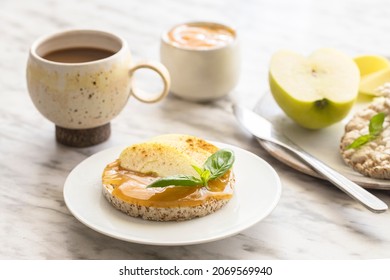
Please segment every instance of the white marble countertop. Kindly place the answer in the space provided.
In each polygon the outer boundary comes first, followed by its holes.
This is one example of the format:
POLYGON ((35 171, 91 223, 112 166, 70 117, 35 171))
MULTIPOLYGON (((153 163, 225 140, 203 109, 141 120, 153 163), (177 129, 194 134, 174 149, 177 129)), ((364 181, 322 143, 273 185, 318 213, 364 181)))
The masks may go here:
MULTIPOLYGON (((2 0, 0 12, 0 125, 0 259, 373 259, 390 257, 390 212, 374 215, 328 183, 300 174, 271 157, 253 138, 239 127, 229 108, 234 99, 252 107, 267 89, 267 76, 268 62, 273 52, 283 47, 306 53, 323 46, 335 47, 353 56, 368 53, 390 56, 390 38, 388 34, 390 7, 387 1, 332 1, 292 1, 184 0, 116 1, 2 0), (154 135, 174 132, 190 134, 238 146, 257 154, 273 166, 281 178, 283 190, 279 204, 266 219, 235 236, 211 243, 187 246, 166 247, 135 244, 114 239, 96 232, 83 225, 70 214, 63 200, 63 184, 70 171, 85 158, 106 148, 144 140, 154 135), (34 107, 28 95, 25 79, 25 68, 29 46, 37 37, 66 28, 94 28, 114 31, 123 35, 129 43, 136 61, 144 58, 159 59, 159 35, 175 24, 195 20, 211 20, 234 25, 238 30, 242 45, 242 75, 238 86, 228 97, 213 103, 203 104, 192 103, 170 96, 160 104, 146 105, 132 99, 125 110, 112 122, 112 135, 109 141, 94 147, 79 149, 65 147, 55 142, 53 124, 42 117, 34 107)), ((374 191, 376 195, 390 205, 389 191, 374 191)))

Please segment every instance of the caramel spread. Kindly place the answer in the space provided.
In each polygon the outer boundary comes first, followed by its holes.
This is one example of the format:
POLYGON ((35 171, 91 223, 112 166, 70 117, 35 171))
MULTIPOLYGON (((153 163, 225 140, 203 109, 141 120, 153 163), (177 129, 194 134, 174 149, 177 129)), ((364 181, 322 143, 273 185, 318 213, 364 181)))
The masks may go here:
POLYGON ((203 204, 207 199, 230 199, 233 194, 234 177, 232 172, 228 171, 225 175, 215 180, 209 181, 209 185, 208 189, 201 187, 181 187, 175 186, 163 188, 146 188, 146 186, 160 178, 151 174, 146 174, 138 173, 124 169, 120 165, 118 159, 105 167, 102 177, 104 184, 113 186, 112 195, 122 200, 136 205, 158 207, 176 207, 195 206, 203 204))
POLYGON ((200 24, 193 23, 195 24, 186 24, 178 26, 174 28, 168 33, 168 37, 171 43, 176 46, 191 49, 206 49, 217 48, 225 46, 231 43, 234 39, 234 31, 222 25, 214 24, 206 24, 198 23, 200 24))

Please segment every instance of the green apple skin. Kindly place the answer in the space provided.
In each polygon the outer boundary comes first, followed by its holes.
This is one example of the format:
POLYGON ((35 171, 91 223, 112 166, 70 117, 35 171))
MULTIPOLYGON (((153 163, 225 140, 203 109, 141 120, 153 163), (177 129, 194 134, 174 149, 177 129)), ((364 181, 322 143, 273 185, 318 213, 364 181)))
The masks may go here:
POLYGON ((269 73, 269 82, 272 95, 279 106, 285 113, 289 117, 302 127, 314 130, 324 128, 340 121, 345 118, 351 109, 355 101, 356 100, 340 103, 336 103, 326 99, 319 100, 315 102, 305 102, 294 98, 283 89, 273 77, 271 73, 269 73))

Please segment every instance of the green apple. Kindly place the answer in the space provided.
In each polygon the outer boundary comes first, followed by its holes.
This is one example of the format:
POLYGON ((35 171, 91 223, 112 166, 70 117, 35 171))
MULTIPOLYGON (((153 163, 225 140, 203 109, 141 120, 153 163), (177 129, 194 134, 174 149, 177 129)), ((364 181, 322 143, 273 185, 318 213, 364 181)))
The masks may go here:
POLYGON ((303 127, 311 129, 320 129, 331 125, 343 119, 348 113, 352 107, 357 97, 360 79, 360 75, 359 70, 353 59, 337 50, 328 48, 315 50, 309 57, 305 57, 297 53, 291 51, 283 50, 276 52, 271 58, 269 74, 269 83, 272 94, 277 103, 280 107, 290 118, 303 127))

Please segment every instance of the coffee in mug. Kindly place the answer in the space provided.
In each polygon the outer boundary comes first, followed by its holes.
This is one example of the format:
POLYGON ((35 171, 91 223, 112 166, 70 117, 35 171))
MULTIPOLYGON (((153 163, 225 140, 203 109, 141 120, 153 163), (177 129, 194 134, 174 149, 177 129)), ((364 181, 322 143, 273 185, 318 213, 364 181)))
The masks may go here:
POLYGON ((123 38, 108 32, 93 30, 70 30, 45 37, 34 42, 30 50, 27 66, 27 83, 30 96, 38 111, 55 124, 57 141, 66 145, 81 147, 97 144, 107 139, 110 134, 110 121, 118 115, 127 103, 130 95, 145 103, 151 103, 159 101, 167 95, 170 87, 170 77, 168 71, 161 63, 155 62, 133 63, 129 46, 123 38), (132 77, 134 72, 144 67, 155 72, 161 77, 164 86, 162 91, 151 97, 146 97, 141 90, 134 86, 132 77))
POLYGON ((73 48, 61 49, 50 52, 44 55, 43 58, 54 62, 71 63, 77 63, 88 62, 103 59, 111 56, 115 54, 114 52, 104 49, 94 48, 76 47, 78 48, 73 48))

